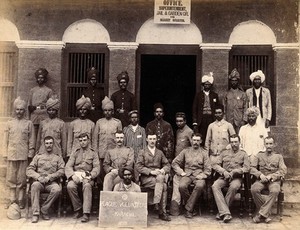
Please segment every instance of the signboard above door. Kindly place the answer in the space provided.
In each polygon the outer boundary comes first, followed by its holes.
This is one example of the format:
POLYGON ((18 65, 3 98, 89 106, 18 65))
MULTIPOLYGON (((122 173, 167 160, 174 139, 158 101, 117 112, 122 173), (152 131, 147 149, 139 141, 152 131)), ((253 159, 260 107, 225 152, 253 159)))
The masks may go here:
POLYGON ((163 24, 190 24, 191 8, 191 0, 155 0, 154 13, 154 23, 163 24))

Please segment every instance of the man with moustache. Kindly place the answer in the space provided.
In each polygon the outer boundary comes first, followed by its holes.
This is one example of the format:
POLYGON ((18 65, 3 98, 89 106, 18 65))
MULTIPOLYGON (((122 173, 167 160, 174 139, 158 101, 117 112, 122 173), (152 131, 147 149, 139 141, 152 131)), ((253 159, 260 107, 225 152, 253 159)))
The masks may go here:
POLYGON ((49 117, 42 121, 41 121, 37 137, 36 145, 36 149, 39 150, 44 147, 43 142, 43 141, 46 136, 50 136, 53 137, 54 141, 53 146, 53 151, 61 156, 65 159, 67 154, 66 152, 67 150, 66 145, 67 147, 67 129, 64 121, 58 118, 58 112, 60 104, 60 100, 53 96, 46 102, 47 113, 49 117))
POLYGON ((247 119, 246 112, 248 105, 247 96, 243 89, 239 86, 240 75, 236 68, 234 68, 230 74, 228 78, 229 78, 230 89, 227 92, 224 98, 225 116, 225 120, 229 122, 233 125, 234 128, 236 133, 238 133, 241 126, 245 124, 246 124, 247 119))
POLYGON ((176 174, 180 177, 179 186, 179 190, 185 204, 185 218, 193 218, 194 207, 202 192, 204 191, 206 183, 205 180, 211 173, 211 165, 208 154, 207 150, 200 147, 202 141, 201 134, 197 133, 192 135, 192 146, 185 149, 174 159, 172 163, 172 167, 176 174), (191 194, 190 194, 188 186, 192 183, 195 185, 193 190, 191 194))
POLYGON ((242 174, 249 172, 250 166, 249 158, 246 152, 240 149, 240 138, 237 134, 230 135, 230 141, 231 149, 227 149, 223 150, 219 156, 217 157, 216 161, 212 166, 213 169, 221 175, 213 184, 212 189, 218 209, 218 213, 216 217, 217 220, 223 220, 224 223, 228 223, 232 218, 229 208, 233 201, 236 194, 238 190, 242 184, 242 174), (222 192, 222 188, 226 187, 229 186, 228 190, 225 197, 222 192))
POLYGON ((77 100, 76 104, 77 112, 79 116, 79 117, 71 122, 70 122, 68 130, 67 152, 67 158, 78 149, 80 148, 79 137, 80 133, 85 133, 88 135, 89 141, 92 145, 93 143, 93 134, 95 127, 95 126, 94 122, 93 122, 87 118, 87 116, 91 107, 91 102, 89 98, 84 96, 81 97, 81 98, 77 100))
POLYGON ((147 133, 147 147, 143 150, 141 150, 138 156, 137 163, 137 170, 141 175, 140 179, 142 187, 147 188, 154 189, 154 195, 153 199, 154 209, 159 212, 159 219, 166 221, 170 221, 172 219, 168 215, 166 211, 167 199, 167 186, 166 182, 167 178, 167 175, 170 171, 170 165, 167 158, 162 151, 156 148, 157 136, 155 133, 147 133))
POLYGON ((118 131, 115 133, 115 137, 116 147, 107 151, 103 164, 104 170, 106 174, 104 178, 103 189, 103 191, 112 191, 114 187, 117 183, 121 182, 121 179, 118 174, 119 169, 125 167, 133 167, 134 159, 134 153, 132 148, 126 147, 124 145, 124 134, 122 131, 118 131))
POLYGON ((88 222, 92 205, 92 187, 94 183, 94 179, 97 177, 100 172, 100 167, 98 155, 90 146, 89 134, 85 133, 80 133, 78 139, 80 146, 74 153, 72 153, 66 165, 65 170, 65 174, 68 180, 67 191, 71 200, 74 211, 74 215, 73 218, 75 219, 79 218, 83 214, 81 222, 88 222), (82 186, 83 202, 81 202, 78 192, 78 188, 80 185, 82 186))
POLYGON ((28 161, 30 162, 34 155, 35 145, 35 132, 34 127, 32 121, 25 119, 26 106, 26 102, 19 97, 13 102, 14 114, 14 118, 8 121, 5 128, 4 141, 3 139, 4 147, 4 151, 3 155, 5 162, 7 159, 7 164, 6 183, 9 189, 9 206, 13 203, 18 203, 21 209, 25 208, 24 207, 24 188, 26 185, 26 168, 28 165, 28 161))
POLYGON ((246 152, 250 158, 257 155, 259 151, 264 151, 265 149, 264 142, 264 138, 268 136, 267 130, 265 128, 258 124, 257 119, 259 115, 259 110, 257 107, 253 106, 253 107, 248 108, 246 112, 247 116, 247 120, 248 124, 242 126, 239 132, 239 134, 241 141, 241 148, 246 151, 246 152))
POLYGON ((122 181, 114 186, 114 190, 112 191, 125 192, 141 192, 140 186, 137 184, 133 182, 134 175, 133 168, 129 167, 124 167, 119 169, 119 176, 122 180, 122 181))
POLYGON ((61 192, 61 187, 57 184, 57 179, 64 175, 64 167, 65 163, 59 152, 55 152, 54 148, 54 138, 50 136, 46 136, 44 139, 44 148, 41 148, 30 164, 27 168, 26 173, 27 176, 35 180, 31 186, 31 192, 32 214, 32 223, 37 223, 39 219, 40 213, 45 221, 50 219, 48 211, 51 206, 59 196, 61 192), (46 200, 41 207, 39 202, 40 198, 40 192, 49 190, 49 194, 46 200))
POLYGON ((257 154, 251 162, 251 168, 250 173, 256 177, 256 181, 251 187, 251 193, 258 212, 256 216, 253 218, 253 222, 258 223, 262 222, 269 223, 271 220, 270 216, 272 207, 276 200, 280 191, 280 178, 284 176, 287 172, 287 169, 283 159, 282 155, 275 152, 274 149, 275 145, 274 138, 269 136, 264 139, 264 143, 267 151, 262 151, 257 154), (266 188, 269 190, 269 194, 265 200, 262 196, 261 191, 266 188))

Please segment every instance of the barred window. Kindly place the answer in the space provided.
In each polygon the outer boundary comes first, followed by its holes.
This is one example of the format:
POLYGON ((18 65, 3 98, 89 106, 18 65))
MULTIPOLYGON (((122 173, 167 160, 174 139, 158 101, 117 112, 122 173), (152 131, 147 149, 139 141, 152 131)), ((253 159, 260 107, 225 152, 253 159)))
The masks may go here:
POLYGON ((0 99, 1 97, 0 104, 0 118, 6 118, 12 116, 13 108, 13 101, 15 97, 15 86, 17 70, 18 50, 14 42, 1 42, 0 45, 0 99))
POLYGON ((236 68, 240 74, 240 85, 245 91, 249 88, 253 86, 249 78, 250 74, 258 70, 262 70, 266 77, 264 84, 270 91, 271 95, 272 107, 272 118, 271 125, 275 125, 276 117, 276 92, 274 70, 274 52, 271 45, 236 45, 232 47, 230 53, 229 63, 229 67, 230 72, 233 68, 236 68))
POLYGON ((76 110, 76 102, 82 95, 83 90, 88 86, 87 69, 94 67, 99 71, 97 82, 98 82, 98 86, 104 88, 104 91, 107 95, 107 80, 108 51, 105 45, 72 44, 71 44, 67 44, 64 53, 63 62, 64 60, 64 76, 62 82, 63 83, 62 98, 66 98, 63 100, 62 114, 65 119, 70 120, 73 118, 77 117, 76 110))

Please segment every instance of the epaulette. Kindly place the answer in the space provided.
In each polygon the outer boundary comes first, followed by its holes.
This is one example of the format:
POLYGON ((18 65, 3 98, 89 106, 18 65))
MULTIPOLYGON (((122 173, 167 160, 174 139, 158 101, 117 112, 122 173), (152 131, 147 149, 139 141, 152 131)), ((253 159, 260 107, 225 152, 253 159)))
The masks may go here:
POLYGON ((241 152, 243 152, 247 154, 245 150, 244 149, 240 149, 241 152))

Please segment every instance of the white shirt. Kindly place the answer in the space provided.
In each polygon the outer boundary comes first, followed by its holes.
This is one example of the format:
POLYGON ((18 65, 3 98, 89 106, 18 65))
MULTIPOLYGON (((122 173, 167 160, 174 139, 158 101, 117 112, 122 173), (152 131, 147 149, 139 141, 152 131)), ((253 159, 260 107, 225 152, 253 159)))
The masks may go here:
POLYGON ((149 151, 151 152, 154 157, 155 151, 156 148, 154 147, 155 148, 151 148, 148 146, 149 151))

